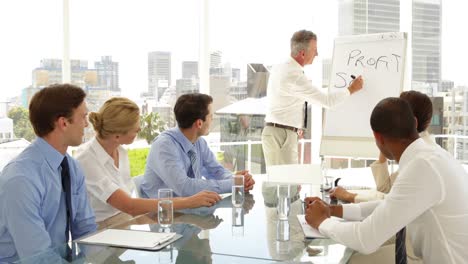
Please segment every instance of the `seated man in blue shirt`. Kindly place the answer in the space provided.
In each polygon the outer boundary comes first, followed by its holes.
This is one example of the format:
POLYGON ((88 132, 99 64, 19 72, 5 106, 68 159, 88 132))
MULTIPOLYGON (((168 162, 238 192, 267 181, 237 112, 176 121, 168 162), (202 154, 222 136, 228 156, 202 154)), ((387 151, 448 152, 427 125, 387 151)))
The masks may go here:
MULTIPOLYGON (((141 185, 142 196, 148 198, 157 198, 158 190, 162 188, 172 188, 175 196, 190 196, 204 190, 213 191, 219 193, 231 192, 232 186, 232 173, 221 166, 216 160, 214 155, 208 147, 207 143, 201 136, 208 135, 213 117, 212 106, 212 97, 208 95, 195 93, 196 94, 186 94, 179 97, 174 108, 175 116, 178 126, 160 134, 152 144, 147 160, 144 178, 141 185)), ((236 173, 244 176, 244 191, 252 190, 255 182, 248 171, 241 171, 236 173)))
POLYGON ((76 239, 97 229, 94 214, 88 202, 83 173, 74 159, 66 153, 68 146, 77 146, 81 143, 85 128, 88 124, 87 119, 87 109, 84 100, 86 94, 81 88, 67 84, 53 85, 43 89, 34 95, 29 106, 30 121, 37 136, 36 140, 6 166, 0 176, 0 262, 10 262, 36 254, 66 243, 71 238, 76 239))

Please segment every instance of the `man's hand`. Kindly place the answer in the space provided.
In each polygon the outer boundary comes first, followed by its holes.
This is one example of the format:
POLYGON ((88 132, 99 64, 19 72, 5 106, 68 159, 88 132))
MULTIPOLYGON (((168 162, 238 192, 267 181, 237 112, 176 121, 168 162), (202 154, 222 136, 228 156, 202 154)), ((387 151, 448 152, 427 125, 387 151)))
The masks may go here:
POLYGON ((239 175, 245 176, 244 177, 244 191, 247 192, 253 189, 255 182, 255 181, 252 176, 249 172, 248 170, 242 170, 244 171, 239 171, 234 174, 239 175))
POLYGON ((212 206, 222 199, 221 198, 219 194, 215 192, 209 191, 202 191, 192 196, 188 197, 189 203, 191 206, 191 208, 205 207, 209 207, 212 206))
POLYGON ((324 220, 330 217, 330 209, 329 205, 328 205, 319 199, 315 200, 310 204, 307 207, 305 218, 307 223, 313 227, 317 229, 324 220))
POLYGON ((352 81, 348 88, 348 89, 351 95, 352 94, 362 89, 363 85, 363 79, 361 75, 352 81))
POLYGON ((305 205, 306 208, 315 201, 323 201, 318 197, 306 197, 304 201, 305 205))
POLYGON ((301 139, 302 139, 304 134, 304 130, 303 129, 299 129, 298 131, 297 129, 298 138, 301 139))
POLYGON ((355 202, 355 198, 357 195, 357 194, 349 192, 342 187, 339 186, 331 190, 330 191, 329 193, 331 198, 336 198, 336 199, 348 202, 353 203, 355 202))
POLYGON ((243 206, 244 212, 246 214, 250 213, 249 212, 253 207, 255 203, 255 201, 253 195, 249 193, 245 194, 243 206))

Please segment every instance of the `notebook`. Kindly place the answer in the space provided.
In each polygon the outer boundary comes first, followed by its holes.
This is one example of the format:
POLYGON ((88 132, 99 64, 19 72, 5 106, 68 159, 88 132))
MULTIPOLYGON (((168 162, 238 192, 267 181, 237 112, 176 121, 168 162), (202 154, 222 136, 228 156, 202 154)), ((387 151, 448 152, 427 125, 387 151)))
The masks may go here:
POLYGON ((305 219, 305 215, 297 215, 297 218, 301 226, 303 231, 306 238, 326 238, 326 237, 322 235, 319 231, 308 224, 305 219))
POLYGON ((175 233, 159 233, 147 231, 135 230, 111 229, 106 229, 97 233, 86 236, 75 241, 75 242, 80 243, 100 245, 105 245, 117 247, 151 250, 157 250, 162 248, 180 238, 181 236, 175 233))

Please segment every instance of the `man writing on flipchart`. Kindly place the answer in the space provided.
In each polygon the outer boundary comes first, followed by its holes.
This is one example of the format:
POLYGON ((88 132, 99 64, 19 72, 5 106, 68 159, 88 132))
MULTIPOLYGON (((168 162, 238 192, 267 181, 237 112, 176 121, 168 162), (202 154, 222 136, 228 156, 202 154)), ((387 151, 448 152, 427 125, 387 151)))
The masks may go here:
POLYGON ((304 66, 312 63, 314 59, 318 54, 317 49, 317 37, 313 32, 305 30, 301 30, 294 33, 291 39, 291 57, 284 63, 275 66, 271 69, 267 90, 267 111, 265 119, 266 124, 262 134, 262 142, 263 150, 267 167, 271 165, 290 164, 298 164, 298 133, 302 133, 302 129, 306 129, 307 111, 307 102, 317 104, 328 108, 336 105, 342 102, 350 95, 362 89, 363 85, 363 80, 361 76, 357 77, 348 88, 331 93, 324 93, 318 88, 312 85, 305 75, 303 71, 304 66))

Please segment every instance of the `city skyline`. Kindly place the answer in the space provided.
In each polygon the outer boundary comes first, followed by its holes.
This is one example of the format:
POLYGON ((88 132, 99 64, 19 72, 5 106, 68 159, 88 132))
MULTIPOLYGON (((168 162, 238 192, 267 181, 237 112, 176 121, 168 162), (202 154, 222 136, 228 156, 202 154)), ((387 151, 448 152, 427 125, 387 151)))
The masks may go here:
MULTIPOLYGON (((167 28, 152 36, 158 40, 156 45, 151 43, 130 45, 130 50, 124 46, 130 44, 125 41, 118 43, 128 33, 128 37, 140 36, 145 33, 129 33, 137 25, 141 25, 141 32, 151 26, 142 26, 145 18, 118 23, 109 30, 111 42, 116 44, 101 43, 87 39, 77 40, 91 22, 87 19, 71 25, 71 33, 72 59, 95 61, 102 56, 112 56, 114 61, 119 62, 120 85, 123 95, 138 99, 140 93, 146 91, 148 86, 147 65, 147 52, 158 50, 171 52, 173 58, 172 69, 173 73, 172 84, 181 76, 181 61, 198 61, 198 20, 189 12, 181 11, 180 17, 188 18, 182 22, 169 19, 169 23, 174 22, 170 28, 177 30, 183 27, 189 35, 185 36, 188 42, 196 45, 171 45, 170 39, 162 41, 160 36, 169 35, 167 28), (123 29, 121 34, 116 34, 119 28, 123 29), (81 52, 75 52, 79 46, 81 52), (112 37, 113 32, 119 37, 112 37)), ((212 20, 220 23, 210 23, 211 31, 210 46, 215 50, 223 51, 224 62, 230 62, 232 68, 240 68, 243 72, 247 63, 262 63, 268 65, 279 61, 288 55, 288 43, 292 28, 307 28, 319 33, 319 61, 331 57, 333 40, 337 35, 337 18, 338 10, 336 2, 330 3, 319 5, 307 4, 307 8, 317 6, 308 19, 311 23, 301 22, 289 26, 287 30, 279 31, 276 37, 268 36, 266 42, 272 47, 266 47, 252 42, 254 36, 265 38, 261 33, 266 27, 250 28, 247 21, 230 19, 244 6, 242 1, 237 8, 232 2, 226 8, 233 9, 230 15, 225 13, 221 3, 212 3, 211 8, 219 12, 212 12, 212 20), (232 31, 227 27, 235 27, 242 30, 242 37, 251 44, 252 48, 235 47, 238 41, 232 43, 232 38, 226 37, 232 31), (328 18, 321 14, 320 10, 334 11, 328 18), (271 39, 279 39, 283 41, 268 41, 271 39), (323 20, 327 23, 316 23, 323 20), (228 16, 223 20, 222 15, 228 16)), ((19 23, 12 28, 5 28, 6 36, 18 36, 17 32, 37 31, 43 33, 28 35, 28 37, 39 40, 43 38, 52 40, 45 43, 38 41, 25 41, 5 42, 0 50, 6 62, 0 68, 3 73, 0 80, 5 86, 0 99, 19 95, 21 90, 31 84, 31 71, 42 58, 61 58, 61 34, 53 34, 60 31, 60 19, 61 6, 56 6, 51 2, 45 1, 42 5, 30 4, 38 10, 44 7, 57 16, 42 17, 47 30, 40 30, 44 27, 19 23), (28 47, 34 43, 34 51, 28 47)), ((457 24, 466 19, 463 12, 468 4, 463 3, 443 2, 442 14, 442 80, 453 80, 456 86, 468 85, 468 81, 458 59, 468 57, 464 47, 468 45, 467 37, 456 30, 457 24)), ((0 8, 0 24, 7 25, 15 21, 9 13, 26 1, 20 1, 20 4, 8 3, 6 8, 0 8)), ((71 16, 85 8, 88 2, 71 5, 71 16)), ((251 5, 248 16, 265 3, 265 1, 257 1, 251 5)), ((279 4, 274 4, 272 14, 266 14, 268 19, 281 13, 279 4)), ((106 3, 99 3, 91 13, 91 17, 107 4, 112 2, 104 1, 106 3)), ((125 5, 121 3, 114 3, 118 11, 110 17, 118 16, 125 5)), ((29 10, 25 15, 33 18, 38 15, 29 10)), ((175 1, 168 9, 174 8, 178 4, 185 1, 175 1)), ((172 39, 173 44, 179 42, 181 38, 172 39)), ((97 32, 91 32, 90 38, 96 37, 97 32)), ((171 15, 162 14, 161 21, 171 15)), ((150 13, 143 10, 143 18, 150 13)), ((190 3, 194 9, 198 8, 194 3, 190 3)))

